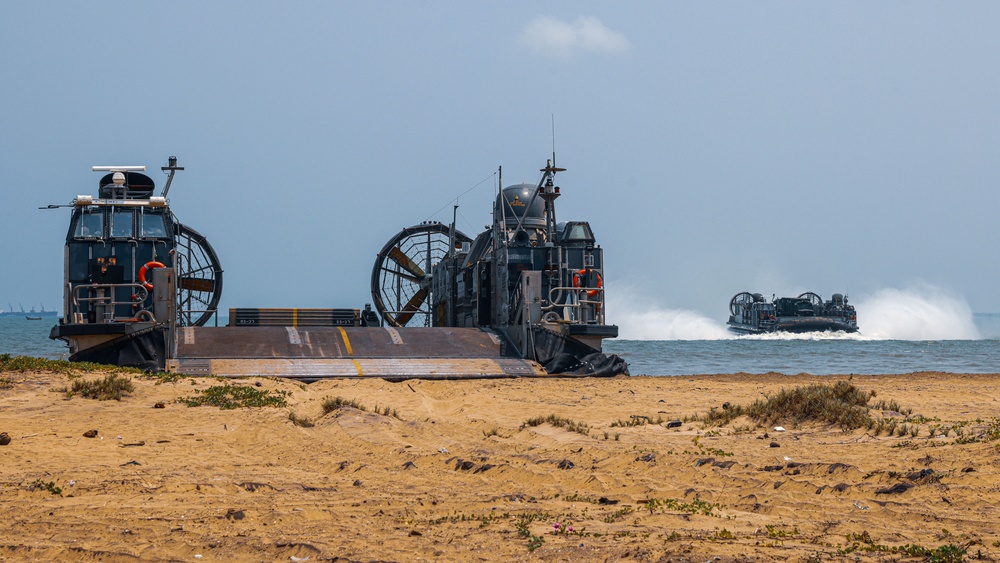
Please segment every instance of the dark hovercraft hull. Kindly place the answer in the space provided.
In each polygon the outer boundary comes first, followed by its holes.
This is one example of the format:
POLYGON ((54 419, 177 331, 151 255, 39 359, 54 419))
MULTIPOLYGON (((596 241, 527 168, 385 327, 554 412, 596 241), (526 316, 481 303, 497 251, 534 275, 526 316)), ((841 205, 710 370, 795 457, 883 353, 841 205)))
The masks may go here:
POLYGON ((815 332, 842 332, 853 333, 858 331, 858 327, 842 319, 831 317, 779 317, 775 323, 758 326, 733 322, 727 323, 731 331, 742 334, 756 334, 778 332, 798 333, 815 332))

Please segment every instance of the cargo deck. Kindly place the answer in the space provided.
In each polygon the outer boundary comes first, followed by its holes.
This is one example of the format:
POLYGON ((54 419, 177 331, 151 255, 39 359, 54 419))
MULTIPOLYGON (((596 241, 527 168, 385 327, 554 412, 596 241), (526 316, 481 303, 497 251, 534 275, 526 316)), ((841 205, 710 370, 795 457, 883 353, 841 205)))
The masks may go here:
POLYGON ((429 328, 312 326, 198 327, 190 326, 179 328, 172 357, 167 363, 167 369, 178 373, 235 377, 254 375, 308 379, 352 377, 374 377, 388 379, 434 379, 519 377, 547 375, 543 367, 534 361, 507 356, 509 344, 492 331, 473 328, 434 327, 429 328))

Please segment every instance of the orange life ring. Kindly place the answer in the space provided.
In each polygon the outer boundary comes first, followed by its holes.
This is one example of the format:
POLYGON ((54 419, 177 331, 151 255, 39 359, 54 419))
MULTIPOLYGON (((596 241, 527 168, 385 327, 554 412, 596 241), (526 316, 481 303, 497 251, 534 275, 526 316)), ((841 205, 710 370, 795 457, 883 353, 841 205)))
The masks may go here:
MULTIPOLYGON (((596 297, 600 291, 597 291, 603 287, 603 281, 599 272, 595 272, 597 279, 596 289, 587 290, 587 295, 590 297, 596 297)), ((573 288, 580 288, 580 276, 586 276, 588 271, 587 269, 580 269, 573 275, 573 288)))
POLYGON ((153 291, 153 285, 146 280, 146 274, 148 270, 155 268, 164 268, 165 266, 163 263, 155 261, 150 261, 143 265, 138 272, 138 281, 145 287, 147 291, 153 291))

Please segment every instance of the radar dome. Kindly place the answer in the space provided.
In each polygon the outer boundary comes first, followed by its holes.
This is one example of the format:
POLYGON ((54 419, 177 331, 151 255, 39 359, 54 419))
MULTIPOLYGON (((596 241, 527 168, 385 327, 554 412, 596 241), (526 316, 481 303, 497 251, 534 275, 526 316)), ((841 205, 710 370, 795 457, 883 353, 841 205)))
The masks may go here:
POLYGON ((523 226, 545 228, 544 211, 544 202, 541 197, 535 197, 532 202, 532 195, 536 190, 536 186, 524 183, 509 186, 503 189, 502 194, 497 197, 495 211, 505 218, 505 226, 514 228, 524 216, 523 226), (500 209, 501 201, 506 202, 502 210, 500 209))

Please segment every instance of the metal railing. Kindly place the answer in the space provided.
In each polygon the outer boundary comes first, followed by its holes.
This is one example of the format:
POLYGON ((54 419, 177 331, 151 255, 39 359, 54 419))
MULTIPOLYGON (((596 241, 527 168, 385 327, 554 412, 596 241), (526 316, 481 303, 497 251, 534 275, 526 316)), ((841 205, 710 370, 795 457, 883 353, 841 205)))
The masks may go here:
POLYGON ((119 318, 132 320, 139 311, 131 312, 127 317, 115 317, 116 307, 123 306, 136 307, 145 301, 148 295, 148 290, 140 283, 124 283, 122 284, 81 284, 73 288, 71 302, 70 319, 74 322, 84 322, 83 305, 88 303, 90 310, 95 312, 95 322, 100 323, 112 322, 119 318), (116 294, 121 293, 121 289, 127 289, 130 296, 129 300, 122 300, 116 299, 116 294), (90 295, 83 295, 85 291, 90 295))
POLYGON ((567 310, 571 313, 562 315, 563 322, 595 322, 599 324, 605 324, 604 300, 604 287, 587 287, 557 286, 549 289, 549 305, 543 307, 543 311, 554 312, 558 309, 567 310), (595 296, 590 296, 591 292, 596 292, 595 296), (591 318, 591 310, 593 314, 591 318))

